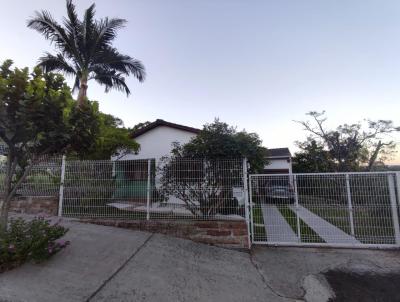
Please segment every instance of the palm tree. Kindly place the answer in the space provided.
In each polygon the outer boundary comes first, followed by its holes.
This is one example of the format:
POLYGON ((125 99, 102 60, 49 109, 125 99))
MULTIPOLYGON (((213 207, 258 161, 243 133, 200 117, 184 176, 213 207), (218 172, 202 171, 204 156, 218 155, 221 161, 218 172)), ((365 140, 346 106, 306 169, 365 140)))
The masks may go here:
POLYGON ((63 19, 63 26, 56 22, 48 11, 36 12, 36 16, 28 20, 27 26, 36 30, 53 43, 57 49, 57 53, 53 55, 47 52, 43 56, 39 58, 39 65, 45 72, 56 71, 62 72, 68 75, 75 76, 73 91, 79 90, 77 101, 79 108, 85 103, 88 85, 88 81, 93 79, 105 87, 106 93, 111 89, 116 89, 124 92, 129 95, 130 91, 125 81, 125 76, 134 75, 141 83, 145 77, 145 68, 141 62, 126 55, 119 53, 117 49, 112 46, 113 41, 117 35, 117 30, 125 26, 127 20, 114 18, 110 19, 106 18, 98 20, 94 20, 95 10, 95 4, 92 4, 85 12, 83 20, 79 20, 72 0, 67 0, 66 3, 68 17, 63 19))

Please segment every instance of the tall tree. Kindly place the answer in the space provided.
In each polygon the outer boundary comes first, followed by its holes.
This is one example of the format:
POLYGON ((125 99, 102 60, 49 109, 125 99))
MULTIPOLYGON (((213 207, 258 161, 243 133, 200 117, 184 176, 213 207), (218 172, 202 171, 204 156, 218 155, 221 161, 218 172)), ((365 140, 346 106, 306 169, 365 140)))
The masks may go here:
POLYGON ((70 147, 72 141, 77 141, 77 137, 82 137, 87 147, 92 144, 93 135, 88 131, 86 119, 93 120, 93 115, 85 114, 86 110, 77 109, 71 95, 70 89, 61 75, 43 73, 41 69, 36 67, 31 75, 28 68, 20 69, 11 69, 12 61, 7 59, 0 67, 0 139, 7 147, 7 158, 4 181, 0 188, 1 193, 0 206, 0 228, 5 229, 7 222, 9 203, 19 187, 29 174, 33 166, 43 160, 44 156, 60 153, 70 147), (82 121, 77 124, 77 120, 82 121))
POLYGON ((298 173, 314 173, 331 172, 335 170, 335 164, 333 161, 329 151, 325 150, 324 146, 319 143, 314 139, 309 138, 304 142, 297 142, 297 146, 299 147, 300 151, 296 152, 292 159, 293 165, 293 172, 298 173))
MULTIPOLYGON (((361 123, 347 124, 340 125, 333 130, 326 127, 325 122, 327 119, 324 112, 319 112, 313 111, 306 114, 312 118, 311 121, 298 121, 308 133, 308 141, 304 143, 297 143, 301 150, 295 157, 294 162, 302 156, 302 163, 304 168, 305 158, 309 161, 307 166, 315 168, 317 163, 310 163, 313 159, 317 160, 322 157, 329 162, 322 168, 338 172, 359 170, 362 169, 370 171, 379 163, 382 163, 386 158, 390 156, 396 145, 389 134, 400 132, 400 127, 394 125, 393 121, 387 120, 366 120, 365 124, 361 123), (311 156, 310 152, 318 153, 319 156, 311 156)), ((304 172, 319 172, 313 170, 304 172)))
POLYGON ((93 109, 96 122, 98 129, 96 136, 95 143, 88 148, 83 148, 82 151, 77 153, 78 157, 86 159, 98 160, 103 159, 110 159, 112 155, 120 158, 129 153, 138 151, 140 146, 135 140, 131 138, 131 129, 125 128, 122 120, 112 115, 103 113, 99 111, 98 104, 97 102, 91 102, 93 109))
POLYGON ((57 52, 54 54, 46 53, 39 60, 39 65, 45 72, 54 71, 58 71, 75 77, 73 89, 79 89, 78 98, 78 106, 82 106, 86 99, 88 85, 88 81, 93 80, 104 86, 107 93, 110 89, 116 89, 124 92, 129 95, 130 91, 125 81, 125 76, 134 75, 141 83, 145 77, 145 69, 142 63, 138 60, 134 59, 127 55, 121 54, 112 44, 117 35, 117 31, 125 26, 127 20, 115 18, 110 19, 106 18, 98 20, 94 20, 95 10, 95 4, 93 4, 85 11, 83 20, 79 20, 75 7, 71 0, 66 0, 67 14, 67 18, 63 18, 63 26, 56 21, 48 11, 36 12, 36 16, 28 20, 28 27, 36 30, 55 45, 57 52))

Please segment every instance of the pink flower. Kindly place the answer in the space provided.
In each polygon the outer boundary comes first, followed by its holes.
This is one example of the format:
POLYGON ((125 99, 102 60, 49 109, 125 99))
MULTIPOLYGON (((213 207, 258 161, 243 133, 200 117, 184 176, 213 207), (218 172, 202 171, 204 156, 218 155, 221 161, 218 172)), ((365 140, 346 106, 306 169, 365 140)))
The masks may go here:
POLYGON ((60 239, 57 243, 60 248, 63 248, 70 244, 70 241, 61 240, 60 239))

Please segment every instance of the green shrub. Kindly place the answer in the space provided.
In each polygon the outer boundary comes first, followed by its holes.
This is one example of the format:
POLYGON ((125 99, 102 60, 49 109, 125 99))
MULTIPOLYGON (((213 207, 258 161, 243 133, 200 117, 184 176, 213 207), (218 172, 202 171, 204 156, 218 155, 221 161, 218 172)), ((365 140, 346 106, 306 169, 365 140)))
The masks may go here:
POLYGON ((40 218, 36 218, 30 221, 26 221, 20 218, 17 219, 12 219, 6 231, 0 234, 0 272, 11 269, 27 261, 41 262, 49 258, 63 248, 67 246, 70 242, 63 240, 57 240, 61 237, 69 230, 57 224, 50 225, 50 221, 40 218))

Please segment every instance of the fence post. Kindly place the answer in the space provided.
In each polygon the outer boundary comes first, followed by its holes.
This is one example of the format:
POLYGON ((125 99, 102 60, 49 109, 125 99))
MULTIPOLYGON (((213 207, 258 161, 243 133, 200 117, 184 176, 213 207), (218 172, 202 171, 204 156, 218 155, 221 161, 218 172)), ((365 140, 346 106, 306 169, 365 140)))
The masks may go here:
POLYGON ((254 226, 253 207, 253 196, 252 198, 253 192, 252 179, 253 179, 252 175, 249 175, 249 190, 248 194, 249 196, 249 203, 250 221, 250 239, 252 243, 255 242, 256 239, 254 237, 254 226))
POLYGON ((351 234, 354 238, 355 234, 354 224, 353 211, 351 195, 349 178, 349 174, 346 174, 346 188, 347 196, 348 206, 350 221, 351 234))
POLYGON ((396 179, 397 195, 397 203, 400 209, 400 172, 396 172, 396 179))
POLYGON ((62 157, 61 171, 61 175, 59 193, 59 199, 58 212, 58 216, 62 217, 63 203, 64 187, 65 171, 66 157, 64 154, 62 157))
POLYGON ((299 202, 297 184, 297 178, 295 174, 292 174, 293 180, 294 189, 295 193, 295 200, 296 214, 297 232, 299 244, 301 241, 301 237, 300 222, 299 213, 298 215, 299 209, 299 202))
POLYGON ((150 197, 151 183, 151 179, 150 175, 151 171, 151 161, 152 160, 148 159, 148 165, 147 174, 148 172, 147 179, 147 201, 146 212, 147 214, 146 217, 148 221, 150 218, 150 197))
POLYGON ((244 191, 245 211, 245 215, 247 227, 248 235, 248 247, 251 248, 251 233, 250 225, 249 212, 250 208, 248 196, 249 196, 248 183, 247 161, 246 157, 243 160, 242 166, 243 170, 243 185, 244 191))
POLYGON ((390 200, 392 215, 392 219, 395 237, 395 243, 400 246, 400 236, 399 221, 397 209, 396 198, 395 186, 394 179, 393 175, 389 174, 388 177, 389 190, 390 196, 390 200))

